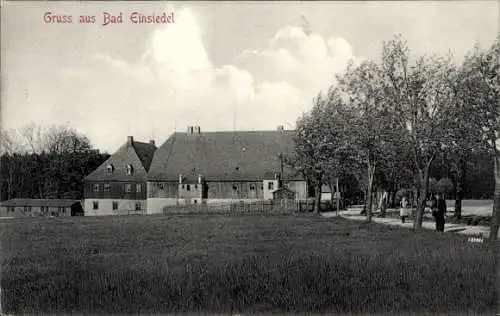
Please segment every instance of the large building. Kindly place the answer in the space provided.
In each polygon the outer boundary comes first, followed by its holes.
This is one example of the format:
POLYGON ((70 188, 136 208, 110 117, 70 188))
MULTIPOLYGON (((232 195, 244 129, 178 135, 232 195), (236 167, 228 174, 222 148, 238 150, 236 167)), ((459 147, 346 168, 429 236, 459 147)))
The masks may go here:
POLYGON ((282 184, 295 193, 295 199, 300 200, 307 198, 308 190, 306 182, 300 174, 290 168, 285 162, 287 155, 293 154, 294 146, 294 131, 287 131, 280 127, 274 131, 202 132, 199 126, 190 126, 186 133, 178 132, 174 133, 155 153, 147 178, 147 208, 149 214, 162 213, 166 206, 181 204, 220 203, 225 202, 267 200, 273 198, 273 193, 282 184))
POLYGON ((108 215, 131 214, 145 214, 147 209, 147 205, 146 201, 147 195, 146 191, 147 187, 146 183, 148 170, 149 170, 156 148, 153 140, 148 143, 134 141, 133 136, 129 136, 126 143, 119 148, 111 157, 89 175, 85 179, 84 205, 85 215, 108 215))

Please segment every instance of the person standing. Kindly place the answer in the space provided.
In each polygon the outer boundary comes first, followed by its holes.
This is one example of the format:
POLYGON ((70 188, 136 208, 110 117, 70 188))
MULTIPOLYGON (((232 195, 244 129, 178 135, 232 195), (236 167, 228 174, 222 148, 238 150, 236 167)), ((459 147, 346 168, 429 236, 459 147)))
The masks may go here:
POLYGON ((447 207, 446 206, 446 202, 443 198, 441 194, 438 193, 436 196, 436 206, 433 212, 434 218, 435 216, 436 227, 436 231, 443 232, 444 232, 445 222, 445 216, 447 207))
POLYGON ((407 197, 403 197, 401 201, 400 216, 402 223, 404 224, 406 219, 409 215, 408 204, 408 202, 406 198, 407 197))

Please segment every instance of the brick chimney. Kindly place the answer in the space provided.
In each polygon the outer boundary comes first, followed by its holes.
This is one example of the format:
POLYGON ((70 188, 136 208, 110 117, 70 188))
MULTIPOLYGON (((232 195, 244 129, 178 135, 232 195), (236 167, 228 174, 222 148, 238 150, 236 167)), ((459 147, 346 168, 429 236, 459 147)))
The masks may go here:
POLYGON ((133 136, 128 136, 127 139, 127 147, 129 147, 133 146, 134 141, 133 136))

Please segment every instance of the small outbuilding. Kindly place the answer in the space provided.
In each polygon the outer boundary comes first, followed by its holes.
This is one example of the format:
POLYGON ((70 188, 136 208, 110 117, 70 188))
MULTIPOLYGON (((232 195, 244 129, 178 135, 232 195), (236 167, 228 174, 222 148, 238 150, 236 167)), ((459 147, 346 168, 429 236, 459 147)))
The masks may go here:
POLYGON ((0 217, 15 217, 38 216, 79 216, 83 215, 83 208, 81 202, 78 200, 54 199, 23 199, 11 199, 0 203, 0 217))
POLYGON ((294 200, 295 198, 295 192, 285 187, 281 187, 273 192, 273 200, 294 200))

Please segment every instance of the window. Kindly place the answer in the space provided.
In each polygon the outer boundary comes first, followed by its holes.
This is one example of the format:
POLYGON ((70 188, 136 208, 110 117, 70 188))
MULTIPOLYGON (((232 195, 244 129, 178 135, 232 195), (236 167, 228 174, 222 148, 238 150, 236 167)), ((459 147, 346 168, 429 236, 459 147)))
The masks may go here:
POLYGON ((100 185, 98 184, 94 184, 93 187, 93 191, 95 192, 99 192, 100 190, 100 185))
POLYGON ((187 191, 190 191, 190 186, 189 183, 186 187, 187 191))
POLYGON ((9 212, 14 212, 15 211, 14 207, 8 207, 7 210, 9 212))
POLYGON ((165 184, 161 183, 158 185, 160 190, 163 190, 164 189, 164 185, 165 184))
POLYGON ((255 190, 255 187, 252 183, 250 186, 250 190, 253 191, 255 190))
POLYGON ((114 201, 112 203, 112 208, 113 210, 117 210, 118 208, 118 202, 114 201))
POLYGON ((137 184, 136 187, 136 192, 139 193, 141 192, 141 184, 137 184))
POLYGON ((131 191, 131 184, 125 184, 125 192, 130 193, 131 191))
POLYGON ((139 203, 135 203, 135 209, 136 211, 140 211, 141 209, 141 204, 139 203))
POLYGON ((197 200, 194 200, 194 204, 197 204, 197 200))
POLYGON ((273 190, 274 188, 274 182, 269 182, 268 185, 268 190, 273 190))
POLYGON ((104 191, 107 192, 111 192, 111 188, 110 184, 104 184, 104 191))
POLYGON ((233 185, 232 189, 234 190, 232 191, 237 191, 238 189, 236 185, 233 185))
POLYGON ((62 213, 66 213, 66 208, 65 207, 61 207, 61 211, 62 213))
POLYGON ((182 185, 182 189, 185 189, 185 185, 182 185))
POLYGON ((96 201, 94 201, 93 204, 93 210, 98 210, 99 208, 99 203, 96 201))
POLYGON ((31 206, 24 206, 24 212, 31 212, 31 206))
POLYGON ((133 166, 129 164, 128 166, 127 164, 127 175, 131 175, 133 172, 133 166))
POLYGON ((198 189, 198 185, 196 183, 195 185, 195 189, 198 189))
POLYGON ((106 173, 108 174, 112 174, 114 169, 113 165, 112 164, 108 164, 106 167, 106 173))

